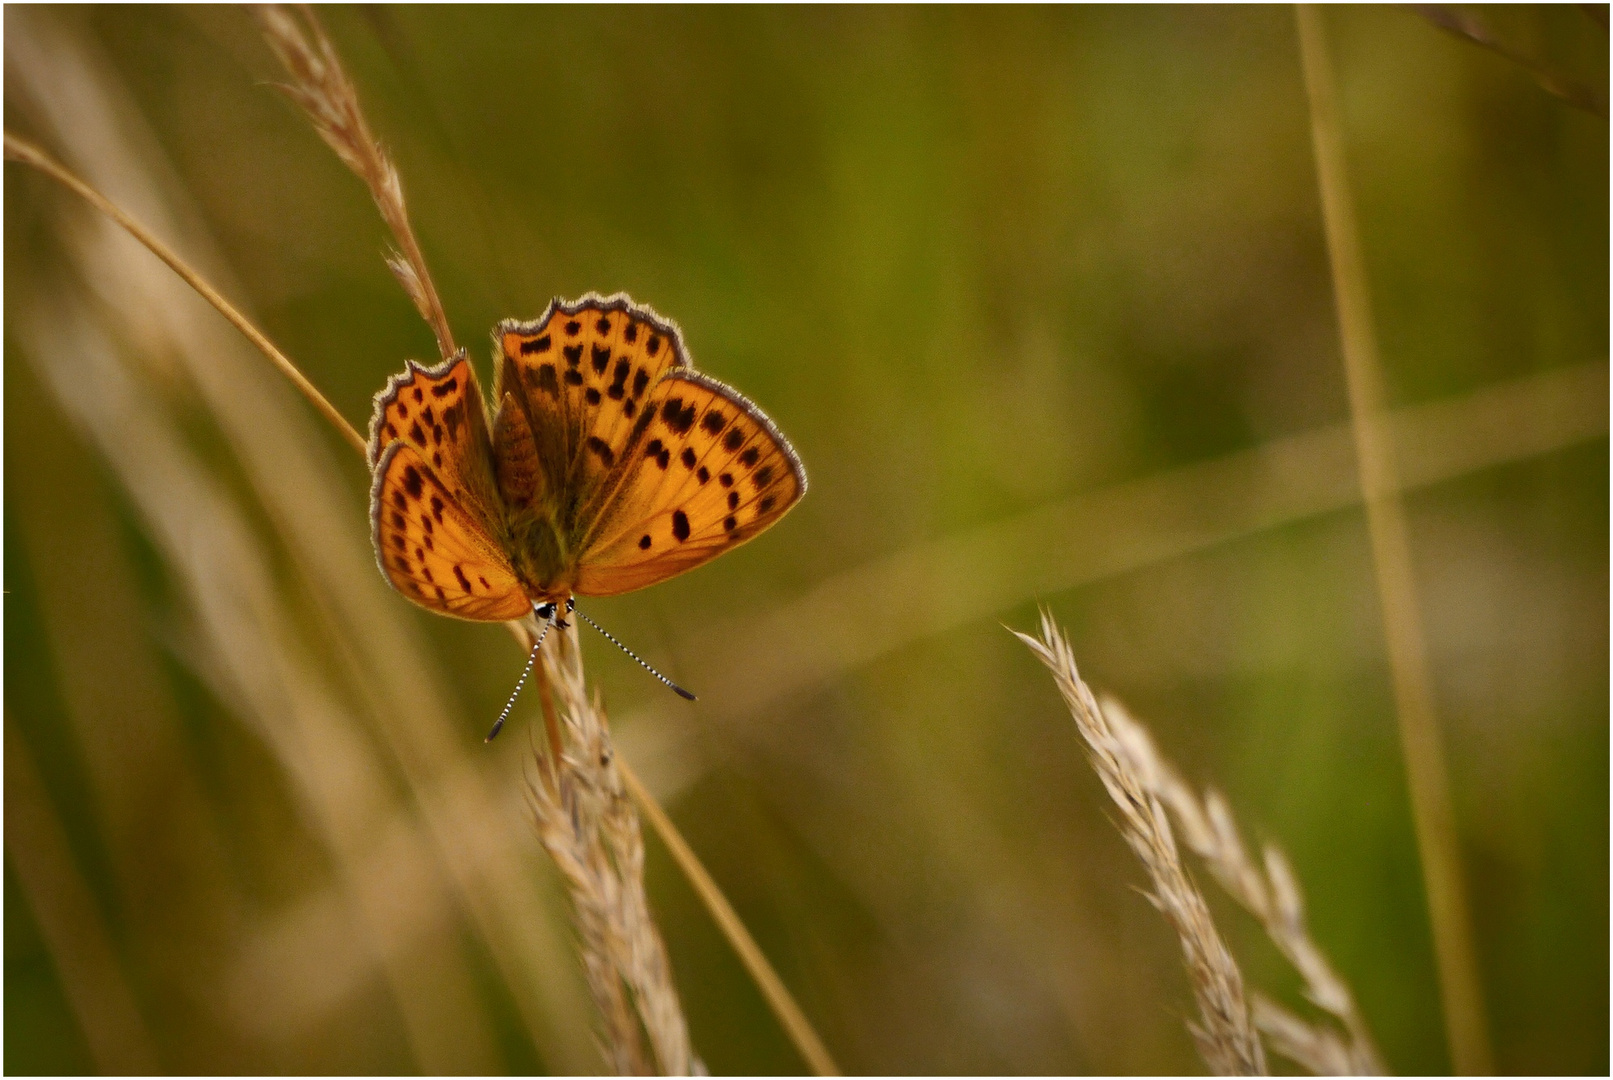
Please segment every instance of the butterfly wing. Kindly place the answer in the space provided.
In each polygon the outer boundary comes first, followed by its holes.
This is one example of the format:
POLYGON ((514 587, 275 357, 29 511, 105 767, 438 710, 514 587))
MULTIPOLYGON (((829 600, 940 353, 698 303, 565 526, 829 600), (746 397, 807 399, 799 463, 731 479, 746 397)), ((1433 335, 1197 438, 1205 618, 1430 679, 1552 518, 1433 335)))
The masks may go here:
MULTIPOLYGON (((512 399, 521 409, 541 476, 532 485, 552 516, 568 531, 580 520, 621 458, 653 387, 666 372, 689 367, 676 326, 620 293, 606 299, 592 293, 572 303, 554 299, 542 317, 532 322, 504 321, 495 330, 495 345, 500 357, 497 397, 502 403, 495 430, 512 429, 509 445, 524 454, 522 425, 505 415, 512 399)), ((523 468, 507 468, 501 455, 500 476, 524 474, 523 468)))
POLYGON ((575 592, 585 596, 610 596, 645 587, 689 570, 760 534, 783 516, 805 494, 805 470, 786 439, 759 408, 722 382, 684 367, 667 372, 653 388, 622 450, 630 455, 606 489, 606 502, 584 537, 575 592))
POLYGON ((497 529, 497 510, 492 468, 492 451, 483 399, 472 367, 463 352, 431 369, 408 360, 404 373, 392 376, 375 399, 368 446, 368 460, 374 472, 386 449, 396 441, 411 446, 462 508, 489 530, 497 529))
POLYGON ((467 511, 414 443, 395 438, 384 448, 375 467, 371 498, 372 536, 380 568, 389 581, 407 598, 435 612, 478 621, 503 621, 523 617, 532 607, 508 560, 478 521, 467 511))

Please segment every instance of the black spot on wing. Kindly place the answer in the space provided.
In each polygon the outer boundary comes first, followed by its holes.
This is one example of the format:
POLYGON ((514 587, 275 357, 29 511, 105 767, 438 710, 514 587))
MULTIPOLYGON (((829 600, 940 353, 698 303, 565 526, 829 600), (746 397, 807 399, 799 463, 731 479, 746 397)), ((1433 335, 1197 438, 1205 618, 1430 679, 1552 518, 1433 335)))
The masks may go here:
POLYGON ((688 433, 695 423, 696 413, 695 405, 684 405, 682 398, 672 397, 663 404, 661 413, 662 419, 675 434, 684 435, 688 433))
POLYGON ((525 340, 520 343, 520 352, 524 355, 547 352, 551 347, 551 337, 546 334, 538 338, 525 340))
POLYGON ((745 434, 736 426, 730 429, 723 442, 724 448, 730 452, 737 450, 745 440, 745 434))
POLYGON ((690 534, 690 523, 684 511, 680 509, 675 511, 673 515, 673 534, 677 540, 681 542, 687 540, 690 534))
POLYGON ((587 447, 600 458, 603 464, 608 467, 613 464, 615 457, 614 451, 601 437, 590 435, 587 441, 587 447))
POLYGON ((415 466, 411 464, 406 466, 404 473, 404 486, 410 498, 419 499, 423 492, 423 481, 421 475, 415 466))
POLYGON ((458 386, 457 377, 453 377, 433 386, 432 391, 433 396, 440 399, 456 391, 458 386))
POLYGON ((742 464, 748 468, 754 466, 759 459, 760 453, 757 447, 753 446, 748 448, 740 455, 738 459, 742 464))
MULTIPOLYGON (((610 351, 607 346, 596 345, 591 348, 591 363, 596 374, 603 375, 610 360, 610 351)), ((601 321, 608 329, 608 323, 602 320, 601 321)))
POLYGON ((726 416, 718 410, 713 409, 707 411, 702 420, 702 426, 704 430, 713 435, 721 431, 727 422, 726 416))

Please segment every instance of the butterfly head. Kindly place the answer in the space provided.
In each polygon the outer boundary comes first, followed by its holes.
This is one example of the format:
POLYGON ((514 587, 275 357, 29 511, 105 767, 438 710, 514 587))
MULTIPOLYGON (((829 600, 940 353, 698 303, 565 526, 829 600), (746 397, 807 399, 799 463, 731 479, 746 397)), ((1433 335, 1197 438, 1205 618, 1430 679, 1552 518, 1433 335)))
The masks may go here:
MULTIPOLYGON (((562 607, 559 601, 550 600, 534 603, 533 608, 534 613, 540 624, 546 624, 554 619, 557 625, 563 629, 569 626, 561 617, 562 607)), ((574 598, 567 596, 563 603, 563 612, 569 615, 575 608, 574 598)))

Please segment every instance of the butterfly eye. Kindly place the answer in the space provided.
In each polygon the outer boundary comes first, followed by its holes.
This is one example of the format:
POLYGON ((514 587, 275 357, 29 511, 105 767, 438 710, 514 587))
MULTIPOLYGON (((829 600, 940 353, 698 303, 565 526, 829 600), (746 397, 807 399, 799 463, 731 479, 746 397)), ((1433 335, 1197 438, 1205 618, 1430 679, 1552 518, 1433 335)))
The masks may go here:
POLYGON ((567 612, 569 613, 575 610, 575 602, 574 598, 568 598, 567 603, 567 612))
POLYGON ((556 604, 553 602, 547 602, 535 606, 535 614, 541 620, 546 621, 554 617, 556 610, 556 604))

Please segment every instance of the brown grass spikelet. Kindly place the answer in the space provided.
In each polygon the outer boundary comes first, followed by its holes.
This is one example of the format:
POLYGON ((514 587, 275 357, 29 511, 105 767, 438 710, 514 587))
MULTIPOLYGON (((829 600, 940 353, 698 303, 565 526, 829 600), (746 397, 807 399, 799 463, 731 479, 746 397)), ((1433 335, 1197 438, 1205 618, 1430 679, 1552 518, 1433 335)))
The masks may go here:
POLYGON ((445 360, 456 351, 446 315, 411 226, 397 169, 367 125, 356 91, 342 67, 337 52, 310 9, 300 6, 295 10, 283 5, 255 5, 252 9, 265 38, 293 81, 279 88, 303 109, 316 131, 349 169, 364 181, 400 250, 387 256, 389 267, 437 338, 440 353, 445 360))
POLYGON ((1176 930, 1199 1009, 1199 1021, 1189 1026, 1205 1063, 1218 1075, 1263 1075, 1267 1073, 1264 1051, 1245 998, 1241 973, 1215 926, 1203 896, 1181 862, 1155 773, 1112 729, 1089 688, 1080 677, 1067 639, 1044 609, 1040 638, 1014 632, 1049 667, 1087 746, 1089 759, 1121 814, 1120 830, 1151 876, 1150 901, 1176 930))
POLYGON ((1155 887, 1150 899, 1178 932, 1202 1015, 1193 1032, 1205 1061, 1218 1073, 1241 1074, 1266 1071, 1259 1032, 1269 1038, 1276 1052, 1318 1075, 1382 1075, 1385 1071, 1350 990, 1309 935, 1301 889, 1286 856, 1268 844, 1258 865, 1246 849, 1227 801, 1213 789, 1200 797, 1156 747, 1146 728, 1112 697, 1098 701, 1079 675, 1067 639, 1044 608, 1039 638, 1015 632, 1050 669, 1087 745, 1089 758, 1122 814, 1121 831, 1149 871, 1155 887), (1247 1002, 1239 970, 1210 919, 1207 905, 1178 858, 1175 836, 1200 859, 1232 898, 1249 911, 1304 981, 1306 997, 1343 1028, 1308 1021, 1256 992, 1247 1002))
POLYGON ((702 1070, 692 1053, 687 1029, 663 943, 650 912, 643 884, 644 850, 639 822, 617 766, 602 702, 587 691, 574 625, 550 634, 550 647, 542 651, 541 689, 546 722, 552 732, 558 728, 561 753, 557 761, 539 751, 529 787, 538 838, 558 866, 572 898, 585 975, 602 1017, 604 1054, 617 1073, 685 1075, 702 1070), (646 1053, 640 1027, 649 1039, 651 1054, 646 1053))

